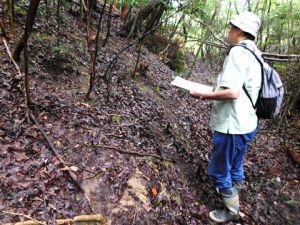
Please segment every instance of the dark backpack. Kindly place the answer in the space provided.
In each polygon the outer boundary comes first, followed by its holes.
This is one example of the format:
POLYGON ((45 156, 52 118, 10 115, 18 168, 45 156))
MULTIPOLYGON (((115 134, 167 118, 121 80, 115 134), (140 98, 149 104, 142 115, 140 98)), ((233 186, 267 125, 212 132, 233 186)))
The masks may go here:
POLYGON ((243 44, 241 45, 233 45, 236 46, 240 46, 246 49, 252 53, 255 57, 261 66, 261 70, 262 80, 261 88, 259 91, 258 98, 256 104, 254 105, 252 100, 247 90, 243 84, 243 89, 250 100, 253 107, 256 111, 258 118, 266 119, 270 119, 277 115, 280 111, 283 98, 284 92, 283 84, 278 73, 268 64, 263 60, 263 58, 257 55, 251 50, 243 44))

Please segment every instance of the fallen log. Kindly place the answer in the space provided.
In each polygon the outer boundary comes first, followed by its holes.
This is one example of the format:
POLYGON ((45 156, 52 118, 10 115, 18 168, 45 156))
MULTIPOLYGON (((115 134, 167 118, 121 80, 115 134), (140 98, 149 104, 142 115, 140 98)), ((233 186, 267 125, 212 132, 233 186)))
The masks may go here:
MULTIPOLYGON (((296 54, 289 55, 279 54, 275 54, 264 52, 262 52, 263 57, 267 60, 272 61, 285 62, 289 62, 300 61, 300 55, 294 55, 296 54)), ((222 44, 217 43, 201 39, 194 37, 188 36, 189 40, 187 41, 192 42, 198 42, 219 48, 225 49, 229 49, 230 47, 231 46, 226 46, 222 44)))
MULTIPOLYGON (((108 219, 105 217, 99 214, 95 214, 91 215, 81 215, 77 216, 72 219, 57 219, 56 222, 57 225, 103 225, 108 224, 108 219)), ((6 223, 3 225, 35 225, 46 224, 48 223, 43 221, 43 222, 35 220, 28 220, 28 221, 13 223, 6 223)), ((17 215, 24 216, 24 214, 13 213, 13 215, 17 215)))

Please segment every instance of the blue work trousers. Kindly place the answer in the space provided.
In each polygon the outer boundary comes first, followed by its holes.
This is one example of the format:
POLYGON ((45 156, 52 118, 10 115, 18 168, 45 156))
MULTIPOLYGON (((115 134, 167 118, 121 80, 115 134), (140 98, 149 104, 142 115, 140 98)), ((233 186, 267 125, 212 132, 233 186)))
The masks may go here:
POLYGON ((220 190, 228 189, 232 187, 232 181, 242 181, 244 178, 244 172, 243 165, 245 154, 248 148, 249 143, 252 141, 258 131, 258 128, 252 132, 247 134, 228 134, 222 133, 215 131, 213 139, 214 145, 212 156, 212 158, 208 166, 208 173, 211 178, 215 183, 216 187, 220 190))

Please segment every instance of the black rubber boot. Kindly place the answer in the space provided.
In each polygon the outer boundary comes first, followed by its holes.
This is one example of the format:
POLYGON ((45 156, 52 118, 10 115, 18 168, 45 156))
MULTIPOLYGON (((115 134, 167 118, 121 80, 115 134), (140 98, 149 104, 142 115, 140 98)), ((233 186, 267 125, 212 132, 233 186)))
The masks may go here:
POLYGON ((221 196, 225 206, 225 208, 221 210, 215 210, 210 212, 209 215, 210 219, 218 223, 223 223, 231 221, 237 220, 239 215, 239 207, 240 209, 238 192, 236 187, 232 187, 232 188, 222 191, 218 191, 221 196))

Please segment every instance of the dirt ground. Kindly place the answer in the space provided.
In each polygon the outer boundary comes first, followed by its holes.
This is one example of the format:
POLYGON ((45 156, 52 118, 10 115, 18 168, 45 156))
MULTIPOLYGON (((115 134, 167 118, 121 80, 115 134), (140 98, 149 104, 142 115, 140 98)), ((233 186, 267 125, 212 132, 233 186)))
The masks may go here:
MULTIPOLYGON (((210 102, 191 98, 189 94, 169 85, 175 74, 153 54, 142 46, 141 61, 150 66, 146 76, 138 74, 134 80, 131 76, 137 56, 137 50, 134 46, 124 53, 109 77, 109 97, 107 97, 107 86, 101 77, 113 56, 131 42, 119 36, 120 26, 119 18, 114 18, 113 32, 107 46, 100 49, 97 70, 98 79, 89 101, 83 99, 88 86, 88 57, 85 51, 85 29, 79 18, 66 14, 62 25, 64 29, 63 43, 70 48, 67 57, 57 59, 49 49, 58 37, 49 34, 43 24, 42 18, 37 18, 36 29, 30 40, 30 83, 32 98, 36 104, 31 111, 59 153, 71 168, 82 185, 84 192, 71 180, 66 170, 54 156, 43 136, 31 120, 27 118, 21 80, 15 77, 16 71, 9 59, 3 44, 0 48, 0 210, 25 214, 40 220, 53 221, 57 218, 73 217, 80 214, 99 213, 107 216, 111 224, 213 224, 208 217, 208 212, 216 207, 222 206, 207 175, 207 166, 210 158, 212 146, 212 133, 209 126, 210 102)), ((245 163, 246 178, 245 187, 241 194, 241 210, 246 215, 237 222, 240 224, 299 224, 299 165, 290 158, 287 149, 299 147, 299 128, 293 127, 288 130, 278 129, 268 122, 262 121, 260 131, 255 140, 250 146, 245 163)), ((191 80, 212 85, 217 74, 217 68, 198 60, 192 75, 191 80)), ((24 218, 1 213, 0 218, 1 224, 23 220, 24 218)))

